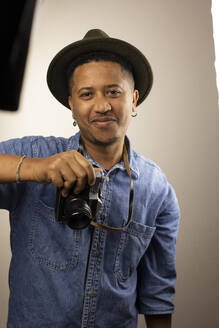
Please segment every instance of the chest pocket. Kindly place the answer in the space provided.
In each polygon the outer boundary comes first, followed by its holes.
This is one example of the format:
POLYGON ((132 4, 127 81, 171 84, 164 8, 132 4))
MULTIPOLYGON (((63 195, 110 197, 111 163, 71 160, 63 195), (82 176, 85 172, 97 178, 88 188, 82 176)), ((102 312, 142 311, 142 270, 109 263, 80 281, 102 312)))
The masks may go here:
POLYGON ((114 268, 114 272, 119 280, 123 281, 127 280, 136 269, 141 258, 144 254, 146 250, 149 245, 156 228, 144 225, 134 221, 132 221, 128 228, 121 232, 119 244, 116 255, 115 263, 114 268))
POLYGON ((33 214, 31 220, 31 226, 28 243, 28 247, 33 257, 38 263, 54 270, 71 270, 77 265, 79 256, 80 231, 72 230, 67 225, 55 221, 54 214, 54 208, 49 207, 39 200, 37 200, 34 205, 33 214))

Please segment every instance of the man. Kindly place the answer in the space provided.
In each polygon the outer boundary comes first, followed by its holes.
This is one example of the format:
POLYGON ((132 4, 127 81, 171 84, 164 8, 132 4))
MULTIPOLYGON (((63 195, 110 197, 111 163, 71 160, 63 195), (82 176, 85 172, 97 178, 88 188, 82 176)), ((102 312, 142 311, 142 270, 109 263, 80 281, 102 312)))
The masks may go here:
POLYGON ((47 77, 49 87, 54 96, 66 107, 71 109, 74 123, 79 125, 80 133, 68 139, 51 137, 27 137, 1 143, 0 206, 10 211, 12 258, 10 269, 10 293, 8 327, 47 327, 132 328, 137 327, 137 313, 145 314, 148 328, 171 328, 171 314, 174 308, 173 303, 175 276, 175 248, 179 217, 179 210, 175 194, 161 170, 152 162, 136 153, 131 147, 126 132, 133 113, 135 115, 136 107, 147 97, 152 85, 152 72, 148 61, 138 49, 121 40, 111 38, 101 30, 90 30, 82 40, 73 43, 61 50, 54 58, 49 67, 47 77), (87 185, 94 186, 96 171, 101 171, 105 177, 101 185, 101 195, 102 205, 89 225, 81 230, 73 229, 63 222, 56 222, 54 215, 56 187, 60 188, 62 201, 70 194, 78 195, 87 185))

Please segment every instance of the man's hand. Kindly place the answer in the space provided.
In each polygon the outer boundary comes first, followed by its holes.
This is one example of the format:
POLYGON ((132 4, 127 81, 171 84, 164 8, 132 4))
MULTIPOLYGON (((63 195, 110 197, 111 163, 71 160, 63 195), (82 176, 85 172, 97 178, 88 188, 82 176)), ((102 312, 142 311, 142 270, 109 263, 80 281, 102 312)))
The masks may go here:
POLYGON ((162 315, 145 315, 145 319, 147 326, 147 328, 171 328, 171 314, 164 314, 162 315))
MULTIPOLYGON (((89 161, 83 156, 79 152, 72 150, 73 151, 64 152, 50 157, 37 159, 39 164, 33 166, 34 170, 33 171, 34 181, 41 183, 53 183, 57 187, 62 187, 62 196, 67 196, 70 189, 75 184, 74 193, 78 193, 83 190, 86 184, 93 185, 95 182, 95 174, 94 169, 89 161)), ((21 173, 21 181, 22 179, 22 171, 21 173)))

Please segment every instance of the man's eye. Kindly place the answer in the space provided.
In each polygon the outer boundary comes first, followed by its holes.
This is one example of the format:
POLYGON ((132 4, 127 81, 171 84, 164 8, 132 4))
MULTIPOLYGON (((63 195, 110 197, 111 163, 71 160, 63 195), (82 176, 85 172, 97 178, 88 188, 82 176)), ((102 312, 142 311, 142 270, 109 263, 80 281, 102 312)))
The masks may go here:
POLYGON ((108 92, 110 95, 117 96, 121 94, 122 93, 118 90, 109 90, 108 92))
POLYGON ((86 93, 82 93, 80 96, 80 97, 85 98, 87 98, 91 96, 91 92, 84 92, 86 93))

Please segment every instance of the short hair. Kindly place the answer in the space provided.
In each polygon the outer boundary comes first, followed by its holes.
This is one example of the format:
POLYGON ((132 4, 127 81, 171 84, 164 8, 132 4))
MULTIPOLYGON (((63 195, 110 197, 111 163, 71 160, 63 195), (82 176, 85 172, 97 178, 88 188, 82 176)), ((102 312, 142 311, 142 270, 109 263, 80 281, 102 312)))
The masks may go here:
POLYGON ((67 84, 70 95, 71 93, 72 86, 73 80, 73 74, 76 68, 77 67, 86 63, 88 63, 94 61, 98 62, 101 61, 107 61, 114 62, 120 64, 121 70, 124 71, 128 74, 131 79, 133 83, 133 88, 135 83, 134 78, 134 76, 132 66, 126 59, 116 54, 110 52, 106 52, 96 51, 97 52, 92 52, 84 54, 74 60, 69 66, 67 72, 67 84))

